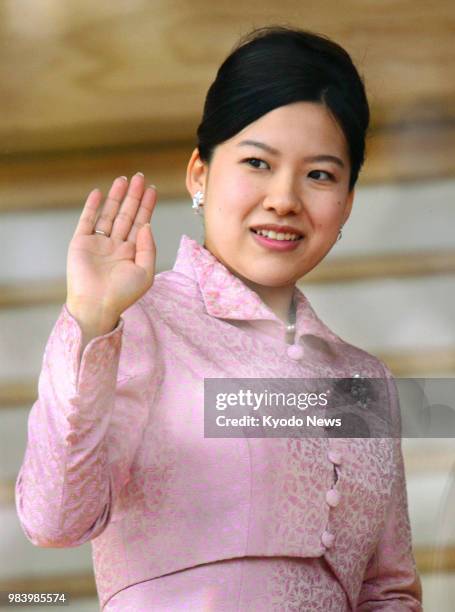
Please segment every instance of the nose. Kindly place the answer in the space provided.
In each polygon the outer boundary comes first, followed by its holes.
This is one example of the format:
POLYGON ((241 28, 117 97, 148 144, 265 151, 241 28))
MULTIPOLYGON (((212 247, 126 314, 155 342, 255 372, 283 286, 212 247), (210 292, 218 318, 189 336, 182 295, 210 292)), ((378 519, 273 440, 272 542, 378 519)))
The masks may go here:
POLYGON ((302 203, 299 191, 296 185, 296 179, 291 176, 277 176, 269 182, 266 198, 264 198, 263 205, 265 210, 274 210, 278 216, 285 216, 291 213, 298 214, 302 209, 302 203))

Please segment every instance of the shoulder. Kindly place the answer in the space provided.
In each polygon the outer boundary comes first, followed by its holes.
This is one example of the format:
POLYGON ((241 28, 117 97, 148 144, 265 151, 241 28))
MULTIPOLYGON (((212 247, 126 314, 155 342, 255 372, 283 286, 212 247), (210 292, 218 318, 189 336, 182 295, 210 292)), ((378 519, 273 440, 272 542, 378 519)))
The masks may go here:
POLYGON ((370 417, 369 425, 373 427, 377 419, 378 431, 386 432, 388 437, 398 439, 401 432, 401 419, 398 389, 392 372, 382 359, 371 353, 337 336, 337 340, 331 346, 332 350, 336 352, 336 358, 341 367, 341 378, 351 379, 351 383, 346 380, 351 393, 355 393, 356 397, 368 398, 369 413, 370 417))
POLYGON ((189 326, 193 326, 205 313, 204 303, 197 281, 177 271, 169 270, 156 275, 153 285, 139 301, 138 305, 142 311, 142 316, 146 318, 150 327, 154 329, 158 336, 166 337, 166 330, 172 330, 176 331, 189 326))
POLYGON ((379 378, 392 377, 391 372, 380 358, 365 349, 355 345, 335 333, 316 313, 309 303, 308 305, 311 315, 310 328, 315 330, 325 341, 333 357, 336 361, 345 376, 349 376, 372 377, 379 378))
POLYGON ((334 370, 338 371, 340 376, 350 377, 356 375, 363 377, 384 377, 386 373, 385 365, 378 357, 364 349, 351 343, 336 333, 332 329, 317 313, 307 295, 306 296, 298 287, 296 292, 298 321, 300 321, 300 328, 304 335, 316 337, 326 345, 321 347, 332 363, 334 370))
POLYGON ((189 309, 193 308, 193 302, 191 298, 195 292, 194 284, 191 279, 171 270, 156 275, 152 287, 137 301, 122 313, 121 318, 123 322, 122 329, 120 368, 123 376, 137 370, 141 371, 150 367, 155 367, 163 361, 163 353, 167 336, 166 329, 174 326, 174 322, 180 318, 180 314, 184 308, 189 309))
POLYGON ((171 306, 172 304, 186 302, 191 299, 191 306, 195 307, 200 295, 199 287, 195 280, 181 273, 174 270, 167 270, 156 275, 152 286, 140 300, 143 309, 147 311, 151 309, 161 309, 167 305, 171 306))
POLYGON ((350 366, 353 372, 361 377, 386 378, 392 377, 390 370, 380 358, 372 353, 345 340, 338 337, 338 350, 345 364, 350 366))

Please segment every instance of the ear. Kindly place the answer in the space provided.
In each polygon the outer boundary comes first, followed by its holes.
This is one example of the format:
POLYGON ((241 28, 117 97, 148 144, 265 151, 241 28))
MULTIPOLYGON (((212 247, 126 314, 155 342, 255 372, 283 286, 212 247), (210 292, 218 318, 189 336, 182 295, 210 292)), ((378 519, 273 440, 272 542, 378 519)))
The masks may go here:
POLYGON ((355 192, 355 188, 352 188, 352 189, 348 194, 343 213, 341 226, 345 224, 349 217, 351 212, 354 199, 355 192))
POLYGON ((190 196, 192 198, 197 191, 201 190, 204 194, 207 180, 208 168, 207 164, 200 159, 198 147, 196 147, 193 151, 187 166, 186 177, 186 186, 190 196))

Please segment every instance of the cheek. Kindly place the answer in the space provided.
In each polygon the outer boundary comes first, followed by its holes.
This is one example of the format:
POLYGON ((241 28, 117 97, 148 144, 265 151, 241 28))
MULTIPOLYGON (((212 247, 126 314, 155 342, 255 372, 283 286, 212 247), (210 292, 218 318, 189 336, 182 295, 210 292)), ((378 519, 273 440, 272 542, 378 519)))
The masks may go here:
POLYGON ((235 168, 230 172, 226 172, 222 173, 217 176, 215 194, 222 199, 231 202, 236 202, 248 200, 259 195, 259 185, 257 181, 241 168, 239 169, 235 168))
POLYGON ((314 203, 308 211, 315 228, 320 229, 329 229, 340 224, 343 208, 341 200, 332 198, 327 200, 323 199, 314 203))
POLYGON ((216 195, 210 203, 210 216, 215 217, 215 215, 222 216, 223 222, 228 224, 235 221, 249 213, 254 206, 258 201, 258 190, 253 187, 244 177, 231 177, 231 179, 219 182, 213 192, 216 195))
POLYGON ((240 197, 244 200, 250 200, 255 198, 259 196, 260 190, 260 185, 249 177, 243 173, 237 175, 231 183, 231 187, 234 192, 240 197))

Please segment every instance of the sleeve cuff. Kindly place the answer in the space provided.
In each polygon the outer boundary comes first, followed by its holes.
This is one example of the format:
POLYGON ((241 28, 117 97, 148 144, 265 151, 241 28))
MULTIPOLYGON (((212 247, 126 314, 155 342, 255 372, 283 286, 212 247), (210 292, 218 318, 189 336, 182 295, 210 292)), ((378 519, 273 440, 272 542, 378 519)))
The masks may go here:
POLYGON ((80 353, 82 340, 82 331, 77 321, 70 313, 65 304, 62 309, 48 341, 44 355, 43 366, 50 373, 55 393, 61 397, 76 396, 96 393, 97 396, 107 384, 111 387, 115 384, 117 373, 124 325, 124 321, 122 317, 113 331, 103 335, 93 338, 86 346, 81 357, 80 353))

